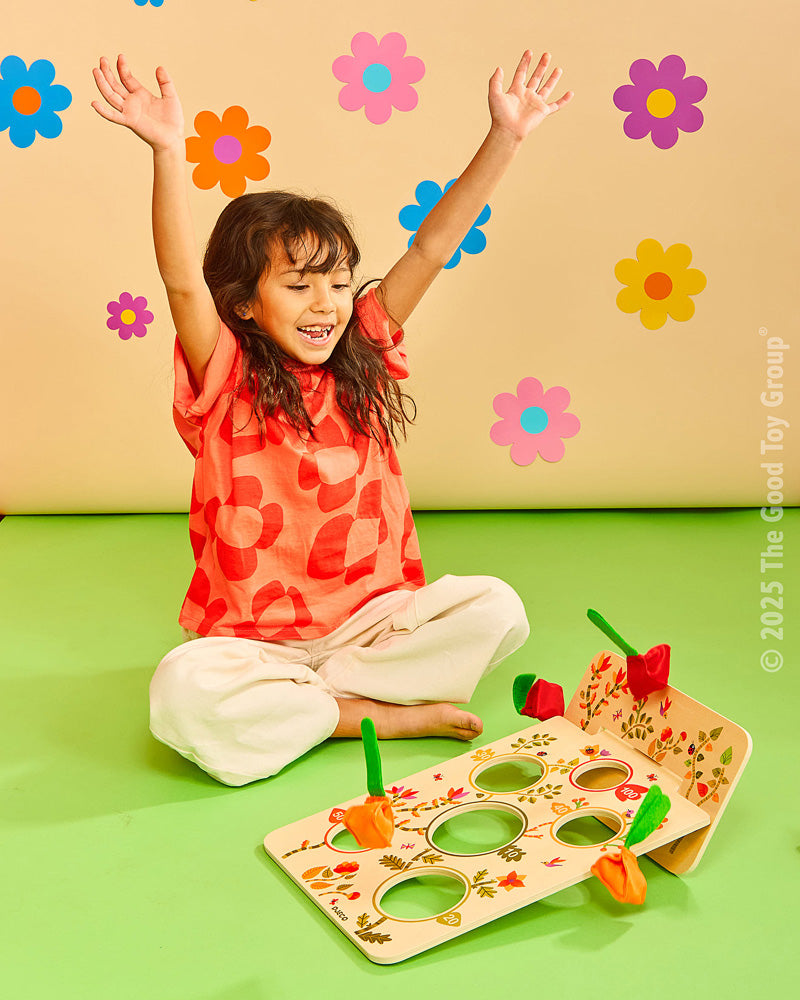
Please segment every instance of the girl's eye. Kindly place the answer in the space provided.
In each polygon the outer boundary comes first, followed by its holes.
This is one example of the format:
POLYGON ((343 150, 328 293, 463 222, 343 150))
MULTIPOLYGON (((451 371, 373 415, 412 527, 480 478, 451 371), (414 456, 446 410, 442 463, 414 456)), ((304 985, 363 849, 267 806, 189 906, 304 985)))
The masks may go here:
POLYGON ((291 288, 289 289, 301 291, 306 289, 309 286, 305 285, 292 285, 287 287, 291 288))
POLYGON ((350 285, 349 283, 346 283, 342 284, 337 284, 333 286, 338 290, 345 290, 350 289, 350 285))

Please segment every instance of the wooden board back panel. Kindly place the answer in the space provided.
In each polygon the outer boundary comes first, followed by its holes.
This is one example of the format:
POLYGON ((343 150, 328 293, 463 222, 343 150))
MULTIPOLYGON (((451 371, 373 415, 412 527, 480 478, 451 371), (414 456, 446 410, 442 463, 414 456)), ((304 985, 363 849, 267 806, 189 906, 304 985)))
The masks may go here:
POLYGON ((657 781, 673 803, 662 826, 634 848, 634 854, 649 853, 710 823, 707 813, 679 796, 679 781, 670 770, 603 732, 592 734, 591 746, 580 727, 560 716, 535 725, 386 786, 395 817, 395 835, 390 848, 370 850, 344 850, 334 842, 343 829, 341 821, 345 808, 363 801, 364 793, 267 834, 263 844, 270 857, 371 961, 381 964, 396 963, 589 877, 591 865, 605 852, 621 846, 646 790, 657 781), (437 829, 469 811, 494 809, 518 822, 518 833, 505 844, 470 854, 451 853, 437 845, 437 829), (433 874, 455 880, 458 901, 441 912, 414 919, 402 919, 389 913, 381 903, 387 891, 400 882, 433 874), (610 827, 606 838, 589 846, 566 843, 562 829, 568 821, 592 815, 610 827), (522 774, 522 786, 497 792, 497 775, 522 774), (588 788, 602 768, 605 788, 588 788))
POLYGON ((630 748, 652 761, 653 765, 672 774, 678 783, 680 795, 707 813, 711 822, 703 828, 646 853, 664 868, 676 874, 688 873, 697 865, 741 775, 751 752, 752 742, 747 731, 671 685, 640 700, 634 699, 627 686, 626 658, 614 652, 603 651, 592 660, 565 711, 565 717, 582 730, 591 744, 602 733, 613 737, 619 746, 630 748))

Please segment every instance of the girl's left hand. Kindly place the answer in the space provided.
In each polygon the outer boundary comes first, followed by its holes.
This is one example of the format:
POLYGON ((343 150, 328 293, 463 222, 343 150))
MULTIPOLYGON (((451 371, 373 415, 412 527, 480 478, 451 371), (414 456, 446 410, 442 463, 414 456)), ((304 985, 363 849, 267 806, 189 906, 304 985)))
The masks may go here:
POLYGON ((562 73, 560 66, 555 68, 545 83, 541 83, 551 58, 549 53, 544 53, 526 85, 525 78, 533 57, 532 50, 526 50, 519 63, 508 91, 503 93, 503 70, 499 66, 489 81, 489 104, 493 128, 501 130, 521 141, 546 117, 568 104, 574 95, 570 90, 556 101, 548 103, 548 99, 562 73))

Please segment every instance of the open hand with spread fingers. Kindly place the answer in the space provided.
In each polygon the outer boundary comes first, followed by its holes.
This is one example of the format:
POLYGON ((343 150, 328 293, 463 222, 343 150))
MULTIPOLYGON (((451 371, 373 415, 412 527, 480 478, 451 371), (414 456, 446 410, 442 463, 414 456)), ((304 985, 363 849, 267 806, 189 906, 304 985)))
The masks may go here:
POLYGON ((507 92, 503 92, 503 70, 499 66, 489 81, 489 106, 492 118, 492 128, 505 132, 520 142, 546 117, 556 112, 568 104, 574 95, 571 90, 555 101, 549 103, 548 99, 562 74, 561 67, 556 67, 544 83, 543 79, 551 59, 550 53, 544 52, 526 85, 525 79, 533 58, 532 50, 526 50, 523 54, 507 92))
POLYGON ((156 150, 170 148, 183 142, 184 118, 177 92, 167 71, 162 67, 156 68, 156 78, 161 96, 154 95, 133 76, 124 56, 120 55, 117 62, 118 78, 114 73, 105 57, 101 58, 99 68, 94 68, 93 73, 96 84, 106 103, 94 100, 91 105, 97 113, 107 120, 127 127, 156 150))

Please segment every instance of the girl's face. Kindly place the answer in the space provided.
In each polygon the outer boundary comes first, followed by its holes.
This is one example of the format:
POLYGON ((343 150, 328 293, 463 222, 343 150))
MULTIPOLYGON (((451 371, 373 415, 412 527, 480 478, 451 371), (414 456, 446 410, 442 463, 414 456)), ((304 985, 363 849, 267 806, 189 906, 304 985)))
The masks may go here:
POLYGON ((327 273, 302 272, 308 258, 300 251, 295 264, 288 257, 280 241, 271 250, 272 267, 262 274, 255 299, 241 312, 244 319, 254 319, 261 331, 272 339, 290 357, 305 364, 320 365, 329 358, 349 322, 353 310, 352 275, 345 256, 340 258, 334 270, 327 273))

